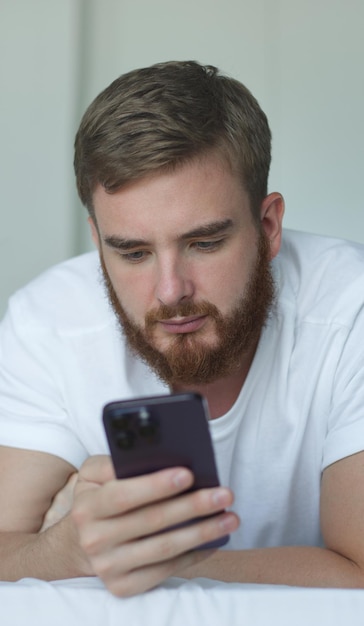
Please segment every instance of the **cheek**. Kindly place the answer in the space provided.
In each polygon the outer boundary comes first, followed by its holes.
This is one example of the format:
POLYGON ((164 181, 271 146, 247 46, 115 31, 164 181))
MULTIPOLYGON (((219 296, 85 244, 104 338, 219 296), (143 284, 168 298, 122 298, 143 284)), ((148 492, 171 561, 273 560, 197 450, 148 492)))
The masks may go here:
POLYGON ((240 252, 233 256, 227 262, 221 261, 206 274, 206 278, 204 282, 203 287, 205 294, 204 298, 215 304, 222 313, 228 313, 241 299, 243 295, 250 276, 251 269, 254 263, 254 259, 248 258, 240 252))
POLYGON ((133 272, 131 276, 129 272, 120 270, 120 268, 110 267, 108 270, 109 276, 119 301, 128 316, 134 321, 139 323, 144 320, 148 308, 148 304, 150 297, 148 290, 149 281, 144 276, 138 275, 138 272, 133 272))

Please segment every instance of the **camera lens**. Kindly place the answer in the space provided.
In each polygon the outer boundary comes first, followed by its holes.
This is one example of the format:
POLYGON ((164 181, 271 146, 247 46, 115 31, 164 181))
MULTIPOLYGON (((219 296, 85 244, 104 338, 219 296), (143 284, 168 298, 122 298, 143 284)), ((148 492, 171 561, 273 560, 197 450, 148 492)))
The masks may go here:
POLYGON ((116 438, 117 443, 118 447, 124 450, 126 450, 130 449, 134 446, 134 442, 136 437, 135 433, 131 430, 127 429, 123 430, 118 430, 116 438))
POLYGON ((130 416, 127 414, 122 412, 120 413, 115 411, 113 416, 112 425, 114 430, 119 431, 123 430, 127 430, 129 425, 130 420, 130 416))

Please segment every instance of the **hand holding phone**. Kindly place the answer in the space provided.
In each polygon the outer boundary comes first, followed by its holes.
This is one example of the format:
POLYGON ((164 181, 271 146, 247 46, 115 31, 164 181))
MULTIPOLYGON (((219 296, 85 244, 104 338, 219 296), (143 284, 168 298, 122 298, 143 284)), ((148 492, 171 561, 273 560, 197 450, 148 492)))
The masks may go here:
MULTIPOLYGON (((208 423, 206 401, 198 394, 184 393, 113 402, 105 406, 103 413, 103 421, 117 478, 128 478, 154 472, 168 467, 181 466, 189 468, 194 474, 194 483, 190 490, 215 487, 219 485, 214 453, 208 423)), ((219 547, 227 543, 229 536, 227 535, 199 548, 219 547)), ((192 524, 197 519, 187 522, 192 524)))

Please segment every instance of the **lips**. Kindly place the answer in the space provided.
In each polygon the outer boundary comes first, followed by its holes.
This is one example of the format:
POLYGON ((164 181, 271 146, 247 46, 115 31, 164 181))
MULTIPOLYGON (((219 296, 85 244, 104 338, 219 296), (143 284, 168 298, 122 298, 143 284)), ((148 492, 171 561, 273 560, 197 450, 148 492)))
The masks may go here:
POLYGON ((199 316, 180 317, 166 320, 160 320, 159 323, 165 332, 173 334, 178 334, 189 333, 194 332, 200 329, 204 324, 207 318, 207 315, 199 316))

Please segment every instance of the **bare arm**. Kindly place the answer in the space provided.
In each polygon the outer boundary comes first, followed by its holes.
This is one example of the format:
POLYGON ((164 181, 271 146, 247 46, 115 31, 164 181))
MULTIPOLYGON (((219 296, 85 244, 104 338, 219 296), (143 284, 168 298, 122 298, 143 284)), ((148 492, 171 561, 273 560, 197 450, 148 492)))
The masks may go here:
POLYGON ((65 578, 91 572, 88 563, 78 546, 78 536, 72 522, 68 516, 58 524, 43 533, 38 533, 54 496, 66 482, 71 473, 75 471, 71 465, 59 458, 48 454, 12 448, 0 447, 0 579, 5 580, 16 580, 22 577, 29 576, 47 579, 65 578))
MULTIPOLYGON (((34 536, 35 529, 40 523, 55 486, 45 492, 37 506, 26 505, 28 525, 25 535, 23 521, 20 533, 8 534, 0 547, 0 566, 7 580, 29 575, 45 578, 59 578, 92 573, 101 577, 111 592, 123 596, 134 595, 152 587, 171 575, 181 575, 187 578, 202 576, 226 581, 297 585, 302 586, 364 587, 364 452, 335 463, 325 471, 322 481, 321 511, 322 527, 326 548, 301 547, 264 548, 257 550, 209 553, 192 550, 198 545, 233 531, 239 525, 235 515, 224 513, 195 525, 159 534, 153 534, 188 519, 211 514, 231 505, 232 496, 228 489, 204 490, 190 494, 182 493, 193 481, 188 471, 175 468, 150 475, 121 481, 115 480, 110 459, 106 457, 94 457, 88 460, 81 469, 75 489, 75 501, 71 515, 40 535, 34 536)), ((61 465, 58 481, 61 485, 73 468, 61 465)), ((22 509, 16 496, 14 511, 22 509)), ((45 474, 42 460, 40 474, 45 474)), ((19 523, 19 513, 12 518, 19 523)))
POLYGON ((221 551, 212 555, 207 561, 184 571, 181 576, 188 578, 200 576, 226 581, 274 584, 285 584, 299 586, 357 588, 364 588, 364 453, 359 453, 338 462, 327 468, 323 474, 321 494, 321 526, 326 548, 308 547, 288 547, 266 548, 243 551, 221 551))

